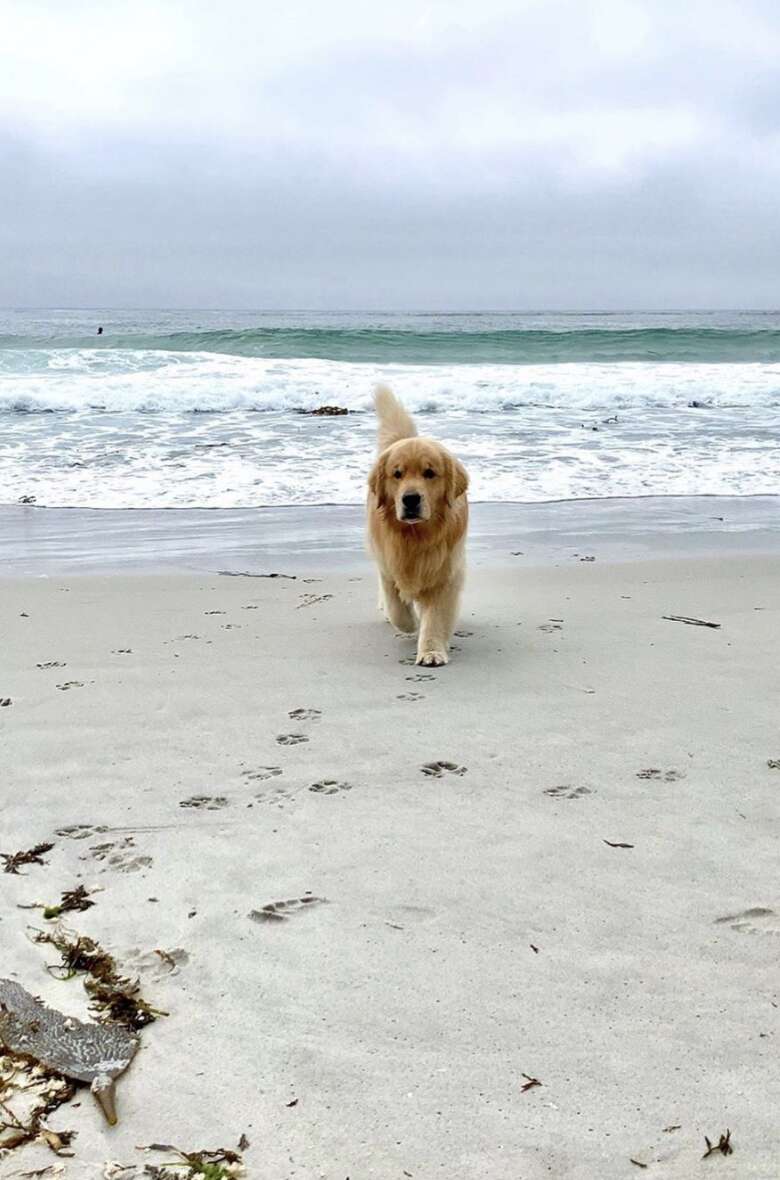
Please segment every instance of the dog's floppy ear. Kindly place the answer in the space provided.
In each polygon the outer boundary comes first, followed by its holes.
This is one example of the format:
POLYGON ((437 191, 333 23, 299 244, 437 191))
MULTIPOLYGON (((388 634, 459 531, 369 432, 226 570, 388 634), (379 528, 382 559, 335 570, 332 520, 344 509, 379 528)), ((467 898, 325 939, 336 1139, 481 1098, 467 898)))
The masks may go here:
POLYGON ((448 456, 446 472, 447 482, 447 503, 451 507, 457 498, 465 494, 468 487, 468 475, 462 464, 452 456, 448 456))
POLYGON ((370 491, 376 499, 378 507, 382 508, 386 505, 385 488, 385 464, 384 457, 380 456, 375 463, 368 477, 368 486, 370 491))

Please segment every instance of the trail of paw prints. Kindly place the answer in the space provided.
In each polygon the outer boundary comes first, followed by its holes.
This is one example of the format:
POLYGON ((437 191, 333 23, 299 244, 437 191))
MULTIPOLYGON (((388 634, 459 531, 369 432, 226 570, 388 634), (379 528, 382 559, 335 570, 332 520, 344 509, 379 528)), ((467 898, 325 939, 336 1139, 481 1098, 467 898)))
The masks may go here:
POLYGON ((546 788, 543 793, 554 798, 560 798, 573 799, 595 793, 585 786, 574 786, 566 784, 546 788))
POLYGON ((186 799, 179 801, 179 807, 184 808, 202 810, 220 810, 230 805, 229 801, 226 797, 220 796, 213 797, 202 795, 195 795, 186 799))
POLYGON ((753 907, 741 912, 716 919, 716 924, 727 924, 732 930, 749 934, 769 934, 780 935, 780 915, 769 907, 753 907))
POLYGON ((673 782, 682 780, 686 777, 684 772, 673 769, 669 769, 664 771, 659 768, 651 767, 636 772, 636 777, 642 780, 673 782))
POLYGON ((250 911, 248 917, 253 921, 259 923, 276 923, 286 921, 291 917, 317 905, 326 903, 328 899, 315 896, 307 892, 303 897, 278 901, 266 904, 259 909, 250 911))
POLYGON ((439 760, 425 764, 420 768, 422 773, 427 776, 434 777, 442 777, 445 773, 449 773, 460 776, 467 772, 467 768, 459 765, 452 762, 439 760))
POLYGON ((409 682, 417 683, 422 682, 431 681, 435 682, 437 679, 436 675, 429 673, 417 673, 417 674, 406 676, 405 679, 409 682))
MULTIPOLYGON (((68 681, 56 685, 57 690, 68 691, 74 688, 84 687, 86 683, 77 681, 68 681)), ((88 682, 91 684, 95 684, 95 680, 88 682)))
POLYGON ((65 667, 67 666, 66 662, 60 661, 49 661, 45 662, 36 663, 36 668, 45 670, 48 669, 65 667))
POLYGON ((56 835, 61 837, 79 840, 91 838, 98 834, 102 834, 110 830, 107 826, 101 825, 74 824, 62 827, 56 830, 56 835))
POLYGON ((321 710, 311 708, 296 708, 288 713, 290 719, 302 721, 316 720, 322 716, 321 710))
POLYGON ((310 741, 309 740, 308 736, 300 733, 293 733, 289 734, 281 734, 276 737, 277 744, 284 746, 291 746, 310 741))
POLYGON ((277 766, 262 766, 255 768, 248 768, 241 771, 242 776, 251 781, 264 781, 282 775, 282 768, 277 766))
POLYGON ((563 620, 554 619, 545 624, 540 625, 538 629, 543 632, 550 633, 564 630, 563 629, 563 620))
POLYGON ((331 795, 352 790, 352 784, 348 782, 327 779, 323 779, 309 786, 309 790, 315 793, 331 795))
MULTIPOLYGON (((89 847, 89 853, 92 859, 104 863, 105 867, 103 871, 110 870, 126 873, 139 871, 153 866, 153 858, 149 856, 139 856, 135 854, 135 843, 133 837, 129 836, 118 842, 109 842, 89 847)), ((87 859, 86 856, 79 859, 87 859)))
POLYGON ((416 692, 408 692, 406 693, 398 694, 396 699, 406 701, 417 701, 425 699, 424 694, 416 692))

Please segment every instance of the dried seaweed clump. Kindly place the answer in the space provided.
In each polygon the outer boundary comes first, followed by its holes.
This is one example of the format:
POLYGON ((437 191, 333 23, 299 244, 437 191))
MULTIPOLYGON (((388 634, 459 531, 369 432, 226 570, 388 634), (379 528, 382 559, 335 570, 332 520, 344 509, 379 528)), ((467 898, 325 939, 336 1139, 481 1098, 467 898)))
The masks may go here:
POLYGON ((74 1137, 74 1132, 66 1131, 56 1132, 46 1126, 45 1120, 72 1097, 75 1091, 74 1086, 65 1077, 30 1060, 0 1051, 0 1160, 14 1149, 38 1141, 45 1142, 57 1155, 72 1155, 66 1150, 74 1137))
POLYGON ((84 985, 90 996, 90 1006, 98 1020, 115 1022, 129 1029, 138 1030, 153 1022, 164 1013, 151 1007, 141 995, 138 981, 121 976, 113 957, 88 936, 77 934, 59 926, 50 931, 37 931, 34 936, 34 942, 52 944, 61 955, 61 963, 47 968, 56 978, 67 980, 80 973, 85 976, 84 985))
POLYGON ((63 892, 59 904, 45 907, 43 911, 44 918, 48 920, 60 917, 63 913, 77 911, 84 911, 92 907, 95 903, 91 898, 83 885, 79 885, 75 889, 63 892))
POLYGON ((124 1166, 117 1163, 110 1163, 103 1172, 104 1180, 232 1180, 245 1175, 243 1160, 239 1152, 229 1149, 203 1150, 186 1152, 171 1145, 161 1144, 152 1144, 140 1150, 172 1154, 176 1156, 175 1160, 157 1165, 147 1163, 141 1167, 134 1165, 124 1166))
POLYGON ((21 866, 29 864, 37 864, 42 865, 46 863, 42 856, 53 848, 54 844, 50 842, 45 842, 37 845, 30 849, 11 854, 5 853, 0 853, 0 857, 4 860, 4 872, 19 876, 21 866))

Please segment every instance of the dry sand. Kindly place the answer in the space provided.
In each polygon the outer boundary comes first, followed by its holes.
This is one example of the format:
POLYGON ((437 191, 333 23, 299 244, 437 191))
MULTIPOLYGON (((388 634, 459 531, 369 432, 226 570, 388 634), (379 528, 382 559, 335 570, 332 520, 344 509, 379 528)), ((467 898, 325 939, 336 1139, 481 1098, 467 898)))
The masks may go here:
POLYGON ((55 953, 26 939, 27 924, 45 925, 40 914, 16 908, 82 884, 97 891, 94 909, 69 916, 69 926, 98 939, 168 1015, 142 1032, 142 1050, 118 1085, 119 1127, 107 1129, 88 1093, 52 1117, 52 1126, 76 1128, 75 1159, 58 1161, 42 1146, 13 1153, 0 1162, 3 1177, 58 1162, 72 1180, 102 1176, 105 1161, 144 1162, 135 1146, 156 1141, 188 1148, 234 1146, 245 1133, 247 1175, 259 1178, 531 1180, 542 1177, 608 1180, 638 1176, 776 1178, 780 1172, 778 1039, 780 904, 777 849, 780 759, 778 557, 613 564, 573 561, 558 569, 477 570, 470 578, 452 664, 437 671, 412 667, 413 645, 378 620, 373 575, 312 572, 312 580, 156 575, 10 579, 0 582, 0 694, 13 702, 0 710, 1 850, 10 852, 54 839, 46 864, 2 877, 2 971, 59 1009, 86 1014, 82 981, 57 982, 44 969, 55 953), (706 1143, 729 1128, 734 1154, 701 1159, 706 1143), (669 613, 717 621, 717 630, 662 619, 669 613), (264 921, 250 915, 280 900, 279 917, 264 921))

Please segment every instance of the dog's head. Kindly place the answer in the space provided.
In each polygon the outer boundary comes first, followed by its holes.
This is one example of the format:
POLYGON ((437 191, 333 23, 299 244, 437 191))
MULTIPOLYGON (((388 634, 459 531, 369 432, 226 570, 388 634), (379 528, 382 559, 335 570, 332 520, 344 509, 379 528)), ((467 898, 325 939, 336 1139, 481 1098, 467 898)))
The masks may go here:
POLYGON ((392 510, 397 521, 404 525, 412 527, 431 520, 443 519, 458 497, 464 495, 468 486, 468 476, 461 463, 440 444, 432 440, 423 438, 411 438, 396 442, 380 455, 369 477, 369 488, 376 498, 378 507, 392 510))

